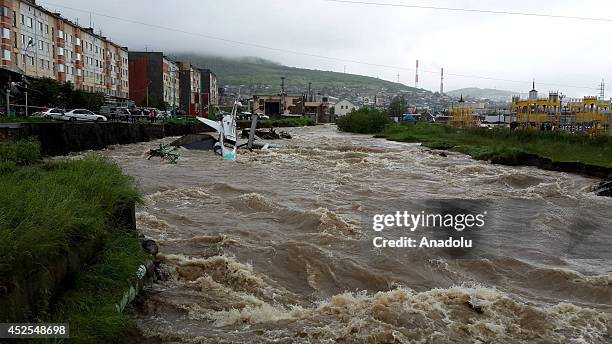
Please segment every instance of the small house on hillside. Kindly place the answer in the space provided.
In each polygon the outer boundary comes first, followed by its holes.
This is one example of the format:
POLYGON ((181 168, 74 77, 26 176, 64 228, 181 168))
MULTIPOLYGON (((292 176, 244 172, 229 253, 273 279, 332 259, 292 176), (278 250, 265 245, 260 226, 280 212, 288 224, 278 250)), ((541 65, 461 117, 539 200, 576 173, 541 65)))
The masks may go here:
POLYGON ((334 113, 336 117, 339 117, 344 116, 354 110, 358 110, 359 108, 360 107, 347 100, 342 100, 338 102, 337 102, 334 107, 334 113))

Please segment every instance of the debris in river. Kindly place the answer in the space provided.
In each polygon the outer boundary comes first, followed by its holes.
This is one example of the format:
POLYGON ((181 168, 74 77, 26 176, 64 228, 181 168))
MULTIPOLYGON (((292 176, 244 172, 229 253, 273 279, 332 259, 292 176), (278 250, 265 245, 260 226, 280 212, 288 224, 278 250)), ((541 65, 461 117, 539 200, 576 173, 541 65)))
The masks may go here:
MULTIPOLYGON (((272 140, 283 139, 290 139, 292 138, 290 134, 284 131, 276 132, 273 127, 268 130, 257 130, 255 131, 255 135, 260 139, 272 140)), ((244 129, 242 132, 241 137, 244 138, 248 138, 250 133, 250 129, 244 129)))
POLYGON ((153 256, 156 256, 159 251, 159 248, 157 244, 154 240, 148 239, 146 240, 144 240, 141 245, 145 252, 146 252, 153 256))
POLYGON ((484 312, 481 306, 474 305, 471 301, 469 301, 469 300, 464 303, 478 314, 483 314, 484 312))
POLYGON ((171 164, 176 164, 179 158, 180 158, 180 154, 175 152, 176 147, 169 148, 169 145, 160 144, 158 149, 151 149, 148 156, 147 160, 150 160, 153 156, 158 157, 166 161, 171 164))
POLYGON ((612 197, 612 181, 602 181, 597 185, 595 189, 595 193, 599 196, 612 197))

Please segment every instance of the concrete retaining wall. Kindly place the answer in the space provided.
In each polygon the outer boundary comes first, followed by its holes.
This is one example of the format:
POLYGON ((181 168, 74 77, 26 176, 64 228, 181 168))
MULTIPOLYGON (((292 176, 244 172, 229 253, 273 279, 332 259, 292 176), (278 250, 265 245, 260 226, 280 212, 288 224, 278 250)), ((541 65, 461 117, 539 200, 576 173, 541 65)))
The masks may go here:
POLYGON ((65 155, 71 152, 102 149, 110 145, 125 144, 148 141, 169 136, 179 136, 212 130, 203 124, 170 124, 118 123, 72 123, 50 122, 48 123, 36 123, 6 124, 0 125, 0 141, 25 139, 32 138, 37 139, 41 144, 41 152, 43 156, 50 156, 65 155))

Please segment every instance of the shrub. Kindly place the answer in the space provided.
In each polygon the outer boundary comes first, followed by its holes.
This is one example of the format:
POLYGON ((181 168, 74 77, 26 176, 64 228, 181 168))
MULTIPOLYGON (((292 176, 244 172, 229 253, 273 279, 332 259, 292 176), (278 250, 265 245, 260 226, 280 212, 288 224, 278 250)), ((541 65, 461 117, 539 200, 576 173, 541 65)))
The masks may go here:
POLYGON ((391 122, 391 121, 385 112, 376 109, 368 108, 362 108, 358 110, 353 111, 345 116, 338 118, 336 122, 340 131, 357 133, 368 134, 373 134, 382 132, 391 122))

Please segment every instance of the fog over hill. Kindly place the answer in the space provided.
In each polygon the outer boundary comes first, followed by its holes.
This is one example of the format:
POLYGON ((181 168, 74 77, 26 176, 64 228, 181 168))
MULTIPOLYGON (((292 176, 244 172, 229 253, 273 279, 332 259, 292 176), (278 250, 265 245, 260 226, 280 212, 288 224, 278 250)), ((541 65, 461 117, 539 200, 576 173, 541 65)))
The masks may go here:
POLYGON ((471 87, 473 88, 464 88, 446 92, 447 95, 458 98, 462 95, 467 98, 482 99, 488 99, 498 101, 511 101, 513 95, 519 95, 524 98, 527 94, 514 91, 503 90, 471 87))

